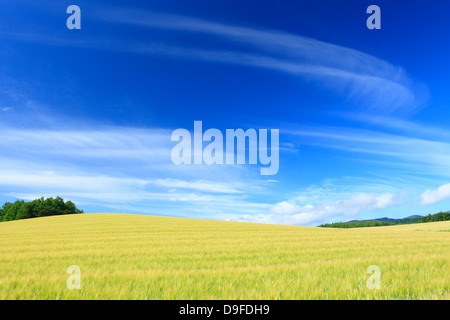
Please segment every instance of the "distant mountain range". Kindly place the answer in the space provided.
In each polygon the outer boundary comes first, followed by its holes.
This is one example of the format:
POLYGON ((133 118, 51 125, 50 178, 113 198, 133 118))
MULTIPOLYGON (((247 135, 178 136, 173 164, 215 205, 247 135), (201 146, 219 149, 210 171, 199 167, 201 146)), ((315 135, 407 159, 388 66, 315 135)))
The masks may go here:
POLYGON ((368 220, 354 220, 346 222, 340 222, 336 223, 326 224, 319 225, 319 227, 337 228, 352 228, 369 227, 384 226, 404 224, 409 224, 421 222, 424 217, 419 215, 413 215, 405 218, 399 219, 395 219, 386 217, 368 220))
POLYGON ((409 216, 405 218, 399 219, 395 219, 386 217, 368 220, 354 220, 346 222, 342 222, 327 224, 322 224, 317 227, 338 228, 352 228, 371 227, 384 226, 405 224, 422 223, 431 222, 446 221, 450 220, 450 211, 445 212, 439 212, 434 214, 430 214, 426 216, 415 215, 409 216))
POLYGON ((404 220, 417 220, 417 221, 423 218, 424 216, 417 215, 413 215, 405 218, 397 219, 390 218, 386 217, 374 219, 366 220, 352 220, 347 222, 354 222, 371 221, 383 221, 392 222, 404 220))

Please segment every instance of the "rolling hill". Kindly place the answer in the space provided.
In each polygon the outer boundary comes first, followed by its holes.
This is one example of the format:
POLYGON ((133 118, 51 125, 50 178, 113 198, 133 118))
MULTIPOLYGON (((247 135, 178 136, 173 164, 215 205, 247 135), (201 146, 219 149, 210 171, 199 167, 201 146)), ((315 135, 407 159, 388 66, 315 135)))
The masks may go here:
POLYGON ((449 299, 450 231, 450 221, 432 223, 359 229, 335 229, 273 225, 118 214, 78 214, 4 222, 0 223, 0 299, 449 299), (372 290, 366 286, 370 274, 366 271, 373 264, 381 269, 381 288, 372 290), (67 271, 70 266, 77 266, 80 271, 80 289, 68 290, 67 283, 70 276, 67 271))

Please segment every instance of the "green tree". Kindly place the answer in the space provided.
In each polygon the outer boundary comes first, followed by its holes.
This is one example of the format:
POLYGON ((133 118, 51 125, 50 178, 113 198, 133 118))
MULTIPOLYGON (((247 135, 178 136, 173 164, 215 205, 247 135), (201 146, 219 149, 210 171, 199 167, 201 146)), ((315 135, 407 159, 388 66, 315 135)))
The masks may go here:
POLYGON ((425 217, 421 219, 421 222, 430 222, 445 221, 450 220, 450 211, 446 211, 448 212, 441 212, 434 214, 430 214, 425 217))
POLYGON ((32 206, 28 205, 27 203, 23 203, 23 205, 22 205, 18 208, 16 216, 16 220, 32 218, 33 216, 32 206))
POLYGON ((3 221, 9 221, 16 220, 17 218, 17 214, 20 208, 24 203, 24 201, 23 200, 19 200, 12 204, 8 203, 5 203, 4 208, 4 212, 3 221))
POLYGON ((8 221, 38 217, 57 215, 85 213, 81 210, 77 209, 76 205, 71 201, 65 202, 61 197, 53 198, 46 198, 48 199, 43 198, 36 199, 30 202, 25 202, 22 200, 18 200, 13 203, 6 202, 1 209, 0 214, 0 221, 8 221))

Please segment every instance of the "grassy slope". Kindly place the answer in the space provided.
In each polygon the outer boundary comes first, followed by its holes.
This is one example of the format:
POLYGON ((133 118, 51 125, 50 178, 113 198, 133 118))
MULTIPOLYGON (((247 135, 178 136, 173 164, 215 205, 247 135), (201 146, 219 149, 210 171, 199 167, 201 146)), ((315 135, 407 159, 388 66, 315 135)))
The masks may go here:
POLYGON ((388 298, 405 299, 449 299, 450 232, 450 221, 424 224, 355 229, 337 229, 284 226, 115 214, 85 214, 42 218, 0 223, 0 299, 194 299, 384 299, 388 298), (82 271, 81 290, 68 290, 66 268, 71 265, 78 265, 82 271), (370 290, 365 286, 369 275, 366 271, 369 265, 379 265, 381 273, 381 290, 370 290))

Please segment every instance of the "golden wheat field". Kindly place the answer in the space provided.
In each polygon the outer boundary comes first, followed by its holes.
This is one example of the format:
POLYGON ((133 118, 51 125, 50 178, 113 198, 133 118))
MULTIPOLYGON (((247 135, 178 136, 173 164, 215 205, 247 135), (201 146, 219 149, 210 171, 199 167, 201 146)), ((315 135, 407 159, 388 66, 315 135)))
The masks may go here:
POLYGON ((0 223, 0 299, 449 299, 450 222, 356 229, 330 229, 258 224, 118 214, 80 214, 40 218, 0 223), (70 276, 66 269, 73 264, 80 267, 80 289, 68 290, 67 281, 70 276), (366 284, 370 276, 366 269, 373 264, 380 268, 380 289, 369 289, 366 284))

